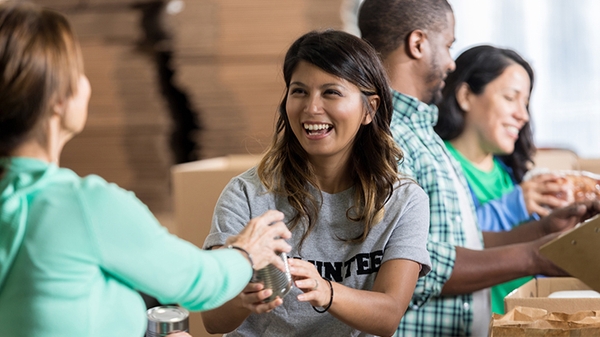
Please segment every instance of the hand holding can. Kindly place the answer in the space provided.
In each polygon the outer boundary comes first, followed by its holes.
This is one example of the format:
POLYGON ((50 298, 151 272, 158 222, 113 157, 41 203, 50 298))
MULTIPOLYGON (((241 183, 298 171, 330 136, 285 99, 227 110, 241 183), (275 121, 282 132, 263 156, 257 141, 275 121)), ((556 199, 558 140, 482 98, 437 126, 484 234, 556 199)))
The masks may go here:
POLYGON ((240 250, 246 252, 254 270, 259 270, 264 268, 271 264, 280 270, 285 272, 285 264, 279 253, 291 252, 291 246, 284 240, 291 238, 291 233, 287 227, 283 222, 284 217, 283 213, 273 210, 269 210, 262 215, 250 220, 243 230, 237 235, 232 236, 228 238, 225 246, 233 248, 241 248, 240 250))

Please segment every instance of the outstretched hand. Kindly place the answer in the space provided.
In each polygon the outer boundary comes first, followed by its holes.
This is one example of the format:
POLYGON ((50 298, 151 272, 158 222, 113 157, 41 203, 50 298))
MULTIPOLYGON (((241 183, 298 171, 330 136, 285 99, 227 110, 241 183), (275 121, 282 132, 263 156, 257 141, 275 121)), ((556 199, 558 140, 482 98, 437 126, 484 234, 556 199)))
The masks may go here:
POLYGON ((228 238, 225 245, 234 245, 242 248, 250 254, 254 269, 258 270, 263 268, 270 264, 274 265, 281 270, 285 270, 284 262, 278 254, 282 252, 287 252, 291 251, 291 246, 284 240, 291 238, 291 233, 282 221, 284 217, 283 213, 273 210, 269 210, 260 216, 251 219, 241 232, 237 235, 232 236, 228 238))
POLYGON ((544 233, 542 234, 547 234, 564 231, 574 227, 577 224, 599 213, 600 213, 600 201, 585 201, 583 202, 579 202, 566 207, 555 210, 546 217, 545 217, 540 220, 544 233))

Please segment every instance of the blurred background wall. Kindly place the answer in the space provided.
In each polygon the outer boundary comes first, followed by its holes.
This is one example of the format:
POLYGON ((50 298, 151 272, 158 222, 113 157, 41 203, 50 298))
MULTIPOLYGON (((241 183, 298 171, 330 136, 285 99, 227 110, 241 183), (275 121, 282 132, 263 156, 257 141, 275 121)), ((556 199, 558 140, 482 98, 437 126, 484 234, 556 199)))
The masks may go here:
MULTIPOLYGON (((488 44, 515 50, 531 64, 535 73, 535 83, 530 106, 535 144, 540 148, 563 148, 574 152, 580 157, 588 159, 600 158, 600 62, 600 19, 600 0, 448 0, 454 11, 456 40, 451 49, 451 54, 455 58, 465 50, 475 45, 488 44)), ((356 23, 356 14, 362 0, 343 0, 344 18, 344 29, 359 35, 356 23)))
POLYGON ((311 29, 341 28, 340 10, 341 0, 307 0, 303 1, 281 0, 193 0, 177 1, 115 0, 33 0, 40 4, 60 11, 70 19, 81 42, 86 71, 92 86, 88 123, 84 131, 66 146, 60 165, 73 169, 81 175, 96 174, 136 193, 166 226, 170 226, 172 209, 169 169, 173 164, 231 154, 259 154, 272 136, 276 110, 284 89, 280 68, 285 51, 296 38, 311 29))
MULTIPOLYGON (((294 39, 311 29, 338 28, 358 35, 356 13, 361 0, 108 0, 31 0, 60 11, 69 17, 81 41, 87 71, 93 90, 88 124, 84 132, 66 146, 61 164, 83 175, 94 173, 135 192, 161 220, 168 221, 172 208, 169 169, 173 164, 231 154, 259 154, 270 141, 277 105, 283 94, 283 82, 280 68, 284 52, 294 39)), ((600 157, 600 112, 600 79, 597 59, 600 55, 600 1, 594 0, 501 0, 449 0, 455 11, 457 40, 452 51, 454 57, 472 45, 486 43, 514 49, 532 63, 537 78, 532 100, 532 122, 536 144, 541 147, 560 147, 572 150, 582 157, 600 157)))

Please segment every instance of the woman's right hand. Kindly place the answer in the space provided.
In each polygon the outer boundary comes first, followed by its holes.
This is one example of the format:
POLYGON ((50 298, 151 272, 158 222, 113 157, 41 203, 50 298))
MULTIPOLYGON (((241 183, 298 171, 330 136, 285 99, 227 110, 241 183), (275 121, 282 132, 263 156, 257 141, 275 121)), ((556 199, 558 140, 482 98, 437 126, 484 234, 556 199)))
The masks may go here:
POLYGON ((249 310, 254 313, 262 313, 269 312, 275 308, 283 304, 283 300, 279 297, 272 301, 267 303, 261 302, 273 294, 271 289, 265 289, 263 283, 254 283, 250 282, 246 287, 240 294, 239 296, 242 302, 242 305, 249 310))
POLYGON ((568 187, 563 184, 559 183, 560 177, 554 174, 549 173, 547 174, 541 174, 533 176, 530 180, 524 181, 519 185, 522 189, 526 207, 529 214, 537 213, 541 216, 546 216, 554 209, 566 206, 573 202, 559 197, 561 195, 565 195, 568 191, 568 187))
POLYGON ((270 210, 260 216, 251 219, 242 231, 237 235, 232 236, 227 239, 225 246, 232 245, 237 246, 245 250, 250 254, 254 269, 258 270, 263 268, 272 263, 281 270, 285 270, 284 264, 281 258, 278 254, 282 252, 287 252, 291 251, 291 246, 284 240, 291 238, 291 233, 287 227, 283 222, 284 214, 278 211, 270 210))

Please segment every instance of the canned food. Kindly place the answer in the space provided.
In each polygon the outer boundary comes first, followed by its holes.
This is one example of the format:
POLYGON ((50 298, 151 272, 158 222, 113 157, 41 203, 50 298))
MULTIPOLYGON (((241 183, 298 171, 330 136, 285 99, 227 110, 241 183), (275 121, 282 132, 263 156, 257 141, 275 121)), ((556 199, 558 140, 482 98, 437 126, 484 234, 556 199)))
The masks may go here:
POLYGON ((265 289, 272 289, 272 295, 262 301, 266 303, 273 301, 278 296, 281 298, 288 294, 292 287, 292 279, 287 259, 287 253, 279 253, 280 256, 284 262, 285 272, 271 264, 266 267, 259 270, 254 274, 253 282, 259 282, 264 284, 265 289))
POLYGON ((189 313, 186 309, 176 306, 158 306, 147 310, 148 326, 147 325, 146 337, 162 337, 166 336, 170 333, 177 332, 189 332, 189 313))

